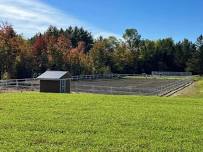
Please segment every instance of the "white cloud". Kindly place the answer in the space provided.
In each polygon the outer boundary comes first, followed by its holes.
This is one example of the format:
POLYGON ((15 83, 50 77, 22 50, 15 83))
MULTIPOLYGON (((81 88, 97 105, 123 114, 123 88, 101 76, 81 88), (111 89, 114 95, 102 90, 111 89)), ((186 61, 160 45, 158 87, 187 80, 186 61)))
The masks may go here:
POLYGON ((59 28, 66 28, 71 25, 72 26, 81 26, 92 32, 95 37, 96 37, 101 35, 105 37, 113 35, 114 36, 119 36, 115 34, 101 29, 91 25, 72 16, 68 14, 65 14, 59 10, 37 0, 0 0, 0 20, 2 21, 6 21, 9 23, 11 23, 18 33, 22 34, 27 37, 31 37, 32 36, 36 33, 45 31, 49 25, 57 26, 59 28))

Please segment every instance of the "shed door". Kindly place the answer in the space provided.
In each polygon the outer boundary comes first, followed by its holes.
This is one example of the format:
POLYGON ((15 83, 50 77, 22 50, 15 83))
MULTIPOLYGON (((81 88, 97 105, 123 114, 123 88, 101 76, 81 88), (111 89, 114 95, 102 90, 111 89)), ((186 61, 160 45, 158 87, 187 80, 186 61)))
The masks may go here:
POLYGON ((65 93, 66 91, 66 80, 60 80, 60 91, 61 93, 65 93))

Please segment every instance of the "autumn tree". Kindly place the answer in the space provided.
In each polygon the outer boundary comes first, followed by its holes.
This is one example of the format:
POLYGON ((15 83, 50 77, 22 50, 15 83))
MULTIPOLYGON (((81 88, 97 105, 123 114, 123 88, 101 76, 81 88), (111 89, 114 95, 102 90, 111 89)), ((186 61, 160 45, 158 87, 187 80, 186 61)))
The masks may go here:
POLYGON ((93 60, 95 68, 95 72, 98 73, 110 73, 113 61, 112 57, 116 47, 115 44, 116 43, 110 43, 113 42, 112 39, 113 38, 107 39, 99 38, 99 39, 95 41, 94 45, 90 52, 90 54, 93 60))
POLYGON ((71 41, 73 49, 74 47, 75 49, 78 45, 78 42, 82 42, 81 41, 85 43, 85 52, 87 52, 92 48, 93 44, 93 38, 91 33, 86 30, 82 29, 84 28, 73 27, 70 26, 69 28, 64 31, 65 35, 69 37, 71 41))
POLYGON ((70 51, 66 52, 64 59, 65 59, 65 69, 69 71, 74 75, 87 74, 92 74, 93 72, 93 63, 92 59, 89 54, 84 53, 84 47, 85 43, 83 42, 79 42, 77 47, 76 48, 72 48, 70 51))
POLYGON ((121 45, 123 44, 119 45, 118 45, 113 53, 112 59, 113 61, 112 67, 111 69, 113 73, 122 73, 124 74, 129 73, 133 73, 132 68, 131 69, 133 63, 133 59, 132 52, 127 49, 126 50, 126 45, 121 45))
POLYGON ((123 33, 123 37, 129 50, 133 52, 137 52, 139 51, 139 47, 141 36, 136 29, 126 29, 124 35, 123 33))
POLYGON ((32 50, 31 45, 26 41, 28 40, 25 40, 21 37, 19 37, 18 42, 19 46, 19 50, 20 50, 18 54, 17 55, 15 63, 16 61, 15 71, 16 69, 15 78, 31 78, 33 75, 33 66, 32 68, 33 62, 33 58, 31 50, 32 50))
POLYGON ((34 75, 38 75, 43 72, 47 70, 48 66, 48 59, 47 46, 44 38, 41 34, 37 36, 36 39, 33 44, 32 49, 33 61, 34 59, 33 64, 33 73, 34 75))
POLYGON ((123 39, 118 39, 115 37, 111 36, 107 38, 100 37, 94 40, 90 32, 82 28, 76 27, 70 27, 66 29, 59 29, 54 26, 50 26, 44 33, 39 33, 28 40, 17 34, 13 28, 13 27, 7 24, 1 24, 0 29, 0 78, 18 78, 35 77, 48 69, 53 70, 61 70, 70 71, 71 75, 90 74, 113 73, 150 73, 155 70, 162 71, 190 71, 196 74, 203 74, 203 35, 199 36, 196 43, 194 43, 186 39, 176 43, 172 38, 167 38, 156 40, 141 39, 141 36, 136 29, 126 29, 123 35, 123 39))
POLYGON ((3 23, 0 28, 0 54, 1 60, 0 64, 1 78, 5 78, 7 79, 11 78, 15 78, 16 68, 15 70, 16 62, 16 58, 20 56, 19 55, 22 50, 21 48, 24 43, 20 35, 17 35, 12 26, 7 24, 8 23, 3 23))

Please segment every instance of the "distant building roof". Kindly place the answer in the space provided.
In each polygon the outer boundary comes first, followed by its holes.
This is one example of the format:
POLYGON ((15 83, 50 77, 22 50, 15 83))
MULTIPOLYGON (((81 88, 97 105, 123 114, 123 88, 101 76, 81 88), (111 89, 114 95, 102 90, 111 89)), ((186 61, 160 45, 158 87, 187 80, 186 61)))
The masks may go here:
POLYGON ((45 79, 52 80, 61 79, 66 75, 70 73, 67 71, 47 71, 45 72, 36 78, 39 79, 45 79))

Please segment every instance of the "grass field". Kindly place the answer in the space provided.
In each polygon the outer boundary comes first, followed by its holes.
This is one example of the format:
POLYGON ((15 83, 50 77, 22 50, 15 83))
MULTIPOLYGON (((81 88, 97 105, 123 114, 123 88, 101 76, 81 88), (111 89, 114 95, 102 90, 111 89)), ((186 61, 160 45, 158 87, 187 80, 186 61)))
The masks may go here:
POLYGON ((184 92, 181 96, 184 97, 189 97, 198 98, 202 98, 203 101, 203 79, 202 77, 198 77, 193 79, 196 81, 191 88, 189 87, 190 88, 185 91, 184 92))
POLYGON ((12 93, 8 94, 0 94, 0 151, 89 151, 203 151, 203 98, 184 98, 176 97, 164 98, 158 97, 114 96, 102 95, 80 94, 65 95, 57 94, 25 93, 12 93))
POLYGON ((201 78, 197 83, 197 88, 195 96, 199 98, 202 98, 203 100, 203 78, 201 78))

